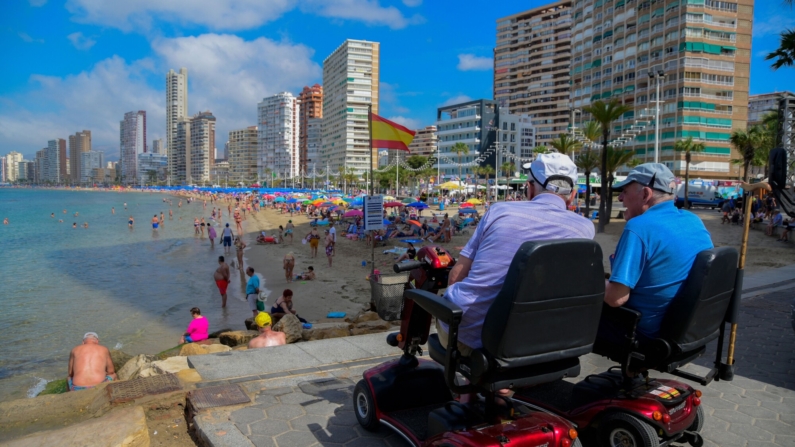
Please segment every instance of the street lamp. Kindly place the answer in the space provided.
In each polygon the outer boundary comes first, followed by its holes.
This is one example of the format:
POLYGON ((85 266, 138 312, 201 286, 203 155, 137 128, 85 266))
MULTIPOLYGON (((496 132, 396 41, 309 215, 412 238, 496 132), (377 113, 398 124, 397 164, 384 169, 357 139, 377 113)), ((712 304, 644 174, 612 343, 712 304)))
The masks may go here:
POLYGON ((656 74, 650 70, 648 74, 650 80, 656 80, 656 89, 655 112, 655 143, 654 162, 659 164, 660 144, 660 132, 659 127, 660 105, 662 102, 660 96, 661 85, 665 76, 664 70, 658 70, 656 74))

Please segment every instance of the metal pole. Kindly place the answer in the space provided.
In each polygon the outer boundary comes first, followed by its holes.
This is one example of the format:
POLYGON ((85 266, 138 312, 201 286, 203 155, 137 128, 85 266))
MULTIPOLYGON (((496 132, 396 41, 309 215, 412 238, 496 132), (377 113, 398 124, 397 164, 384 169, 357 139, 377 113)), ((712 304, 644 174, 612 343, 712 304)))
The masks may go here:
MULTIPOLYGON (((370 176, 370 196, 374 195, 373 166, 373 158, 372 135, 372 104, 368 104, 368 122, 369 142, 370 164, 369 168, 370 176)), ((375 245, 374 234, 372 234, 373 238, 370 242, 371 242, 371 267, 370 280, 372 283, 375 267, 375 245)), ((372 301, 371 304, 372 307, 372 301)))
POLYGON ((660 151, 660 129, 659 125, 660 107, 660 91, 663 75, 662 73, 658 73, 656 79, 657 83, 656 88, 656 94, 655 121, 655 155, 654 159, 655 163, 659 163, 660 151))
POLYGON ((396 187, 395 191, 396 193, 396 197, 399 196, 399 172, 400 162, 399 160, 400 152, 397 152, 396 157, 396 187))

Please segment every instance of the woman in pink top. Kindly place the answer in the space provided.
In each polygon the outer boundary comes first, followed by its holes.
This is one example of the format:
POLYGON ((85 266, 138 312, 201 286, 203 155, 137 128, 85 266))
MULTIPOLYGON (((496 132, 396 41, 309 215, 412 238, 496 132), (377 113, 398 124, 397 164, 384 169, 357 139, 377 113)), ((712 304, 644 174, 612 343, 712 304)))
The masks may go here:
POLYGON ((191 343, 206 340, 208 337, 209 324, 207 319, 201 315, 201 311, 198 307, 194 307, 190 311, 193 318, 182 337, 180 343, 191 343))

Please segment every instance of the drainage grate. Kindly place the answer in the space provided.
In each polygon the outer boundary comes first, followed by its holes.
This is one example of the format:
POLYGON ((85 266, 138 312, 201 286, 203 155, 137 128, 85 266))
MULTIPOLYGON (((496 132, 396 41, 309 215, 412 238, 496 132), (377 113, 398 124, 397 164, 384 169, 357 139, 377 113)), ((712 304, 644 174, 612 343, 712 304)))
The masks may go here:
POLYGON ((179 380, 172 373, 163 375, 141 378, 109 384, 106 388, 108 391, 111 403, 119 403, 128 402, 144 396, 160 394, 170 392, 182 390, 179 380))
POLYGON ((197 411, 208 408, 241 404, 250 402, 249 398, 238 385, 234 384, 232 385, 226 385, 197 389, 188 393, 187 399, 193 410, 197 411))

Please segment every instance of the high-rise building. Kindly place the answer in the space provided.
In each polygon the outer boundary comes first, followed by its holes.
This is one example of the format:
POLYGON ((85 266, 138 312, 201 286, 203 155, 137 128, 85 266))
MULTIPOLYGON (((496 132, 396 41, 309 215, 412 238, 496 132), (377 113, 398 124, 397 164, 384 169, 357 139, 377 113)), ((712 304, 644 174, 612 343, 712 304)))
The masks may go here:
POLYGON ((568 132, 570 116, 570 79, 572 16, 572 0, 563 0, 506 17, 497 20, 497 43, 494 52, 494 98, 505 112, 516 115, 529 115, 536 132, 535 138, 539 143, 557 138, 559 134, 568 132))
POLYGON ((431 156, 436 156, 437 142, 437 127, 433 125, 417 130, 414 138, 412 142, 409 146, 410 155, 431 156))
POLYGON ((190 147, 191 121, 187 118, 180 118, 177 122, 176 133, 172 140, 171 146, 167 148, 168 155, 168 170, 171 182, 178 184, 186 183, 190 176, 190 147))
POLYGON ((315 83, 312 87, 305 86, 298 98, 299 106, 300 123, 299 140, 299 170, 307 173, 312 163, 317 163, 317 158, 310 158, 309 153, 309 126, 310 120, 317 119, 322 119, 323 115, 322 111, 323 97, 323 87, 315 83))
POLYGON ((138 177, 137 181, 140 183, 150 183, 158 181, 165 180, 166 173, 168 164, 168 160, 166 154, 153 153, 149 152, 149 153, 138 154, 138 177))
POLYGON ((35 160, 31 161, 27 161, 27 174, 26 179, 27 177, 28 182, 34 182, 35 180, 35 160))
POLYGON ((163 145, 163 139, 153 139, 152 142, 151 152, 155 154, 161 154, 165 155, 165 151, 163 145))
POLYGON ((189 182, 204 182, 210 180, 210 172, 213 166, 215 159, 215 137, 216 119, 210 111, 204 111, 193 116, 190 121, 190 175, 189 182))
POLYGON ((306 129, 302 123, 301 132, 305 134, 306 154, 306 168, 305 173, 308 175, 315 175, 318 169, 325 170, 325 166, 320 162, 320 151, 322 143, 322 134, 323 118, 311 118, 307 120, 306 129))
POLYGON ((36 152, 36 156, 34 160, 35 170, 34 182, 38 184, 44 183, 46 180, 47 148, 45 148, 36 152))
POLYGON ((104 164, 104 152, 100 151, 89 151, 81 153, 81 159, 80 163, 81 171, 80 183, 84 184, 91 183, 93 176, 93 170, 102 167, 104 164))
POLYGON ((211 170, 210 174, 211 180, 214 184, 228 184, 229 174, 229 161, 222 159, 218 159, 211 170))
POLYGON ((17 171, 18 169, 17 178, 18 181, 32 181, 33 179, 28 179, 28 166, 31 162, 27 160, 23 160, 17 163, 17 171))
POLYGON ((68 139, 69 153, 69 178, 71 183, 79 183, 81 176, 81 168, 80 164, 81 158, 81 154, 92 150, 92 145, 91 130, 84 130, 81 132, 77 132, 73 135, 69 135, 68 139))
POLYGON ((58 143, 59 174, 59 178, 61 182, 67 182, 69 178, 70 173, 69 169, 70 165, 69 160, 67 149, 67 144, 65 139, 57 139, 58 143))
POLYGON ((227 173, 230 181, 237 182, 253 183, 258 177, 258 126, 250 126, 243 129, 233 130, 229 132, 229 140, 227 143, 226 154, 228 162, 228 169, 227 173))
POLYGON ((793 93, 786 91, 777 92, 754 95, 749 96, 748 105, 748 127, 755 125, 761 124, 764 116, 765 115, 770 112, 778 113, 779 101, 783 96, 793 96, 793 93))
POLYGON ((437 109, 437 142, 439 154, 439 168, 442 175, 450 178, 459 177, 459 165, 461 177, 472 178, 477 166, 487 164, 494 166, 494 154, 493 145, 498 124, 498 109, 496 101, 481 99, 442 107, 437 109), (457 143, 462 143, 467 146, 469 152, 465 154, 452 152, 452 148, 457 143), (479 164, 475 164, 476 158, 486 158, 479 164))
POLYGON ((146 141, 146 111, 133 111, 125 113, 124 118, 120 123, 120 156, 122 183, 126 184, 137 183, 139 179, 138 168, 138 155, 147 152, 146 141))
POLYGON ((46 156, 44 170, 44 180, 51 183, 56 184, 61 182, 60 172, 61 174, 60 165, 60 151, 61 143, 65 140, 56 138, 58 139, 49 140, 46 150, 46 156))
POLYGON ((264 99, 258 105, 258 171, 261 179, 270 179, 266 171, 270 170, 270 178, 291 178, 299 173, 299 157, 298 148, 299 126, 298 105, 297 98, 288 92, 283 92, 264 99))
POLYGON ((0 156, 0 183, 5 183, 7 182, 6 173, 6 157, 4 156, 0 156))
MULTIPOLYGON (((753 12, 753 0, 724 1, 720 0, 664 1, 639 0, 603 1, 578 0, 574 2, 573 53, 571 74, 573 107, 580 110, 596 100, 608 101, 615 99, 633 108, 610 128, 611 141, 623 136, 629 141, 622 146, 633 151, 641 161, 653 161, 655 154, 655 114, 658 89, 660 97, 660 149, 659 160, 673 170, 675 175, 684 176, 684 154, 674 151, 674 141, 690 137, 706 145, 706 151, 692 154, 690 172, 704 178, 735 177, 740 172, 729 160, 740 157, 728 142, 732 129, 745 129, 747 121, 750 53, 753 12)), ((590 119, 585 113, 582 121, 590 119)))
POLYGON ((377 148, 369 148, 368 107, 372 106, 372 113, 379 113, 379 93, 380 44, 375 42, 348 39, 323 61, 323 112, 322 141, 320 157, 321 165, 328 163, 332 172, 336 172, 340 167, 349 168, 360 174, 377 165, 377 148))
POLYGON ((6 175, 6 181, 12 182, 17 180, 18 170, 17 164, 23 160, 23 157, 21 153, 13 151, 6 155, 5 159, 6 175))
POLYGON ((171 69, 166 76, 166 148, 169 156, 168 169, 171 175, 182 169, 184 180, 184 155, 181 160, 171 154, 172 150, 175 146, 175 140, 179 131, 178 126, 181 120, 188 119, 188 73, 187 68, 180 68, 178 73, 171 69))

